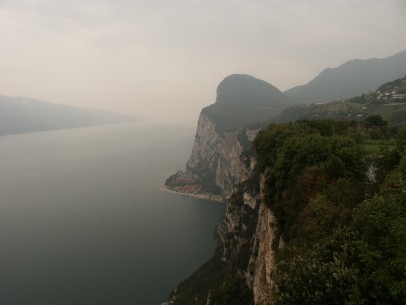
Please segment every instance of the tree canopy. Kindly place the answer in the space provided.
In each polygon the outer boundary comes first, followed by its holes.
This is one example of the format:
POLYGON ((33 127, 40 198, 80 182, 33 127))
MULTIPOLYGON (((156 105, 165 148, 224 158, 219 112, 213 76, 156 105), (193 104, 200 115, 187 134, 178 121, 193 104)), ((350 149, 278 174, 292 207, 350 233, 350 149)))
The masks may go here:
MULTIPOLYGON (((406 179, 405 132, 402 128, 397 135, 396 142, 373 153, 367 150, 372 134, 365 133, 356 141, 354 126, 348 122, 339 128, 336 122, 318 121, 301 121, 293 124, 273 125, 259 134, 254 143, 260 168, 267 173, 265 201, 278 219, 278 236, 284 240, 284 247, 275 249, 277 253, 277 264, 272 276, 275 282, 274 290, 275 304, 401 304, 406 300, 406 179)), ((387 126, 381 117, 369 117, 365 123, 374 126, 387 126)))

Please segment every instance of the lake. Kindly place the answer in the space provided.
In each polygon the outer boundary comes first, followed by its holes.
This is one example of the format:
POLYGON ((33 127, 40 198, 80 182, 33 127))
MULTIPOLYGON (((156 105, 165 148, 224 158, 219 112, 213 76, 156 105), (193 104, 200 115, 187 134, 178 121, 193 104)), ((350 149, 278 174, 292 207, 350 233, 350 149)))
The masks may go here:
POLYGON ((184 167, 192 148, 195 132, 194 128, 162 126, 142 122, 135 123, 50 131, 0 137, 0 305, 126 305, 158 305, 165 301, 173 288, 212 256, 216 244, 213 237, 214 229, 224 214, 225 204, 161 192, 159 188, 169 175, 184 167))

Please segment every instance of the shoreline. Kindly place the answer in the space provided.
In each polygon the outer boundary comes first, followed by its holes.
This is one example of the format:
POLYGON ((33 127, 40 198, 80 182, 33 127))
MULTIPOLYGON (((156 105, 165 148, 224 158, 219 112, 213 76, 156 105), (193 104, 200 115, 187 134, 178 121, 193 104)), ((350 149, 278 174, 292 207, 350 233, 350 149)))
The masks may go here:
POLYGON ((160 190, 166 192, 183 196, 186 196, 198 199, 202 199, 209 200, 222 203, 226 203, 227 201, 222 199, 220 196, 216 195, 201 194, 187 193, 181 192, 171 189, 164 185, 160 185, 160 190))

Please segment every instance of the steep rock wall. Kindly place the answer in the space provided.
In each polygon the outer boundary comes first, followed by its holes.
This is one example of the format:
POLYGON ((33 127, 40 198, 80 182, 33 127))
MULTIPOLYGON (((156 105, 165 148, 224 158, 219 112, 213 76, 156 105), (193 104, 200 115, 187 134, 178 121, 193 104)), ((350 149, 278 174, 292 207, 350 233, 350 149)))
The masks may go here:
MULTIPOLYGON (((251 291, 256 305, 266 305, 271 304, 272 296, 272 287, 271 272, 274 267, 274 251, 271 246, 274 240, 275 224, 276 220, 273 214, 263 201, 265 175, 261 174, 256 186, 247 187, 247 181, 258 173, 253 173, 253 164, 256 160, 252 158, 250 162, 250 172, 243 171, 242 175, 243 179, 232 195, 230 201, 228 202, 225 216, 221 224, 218 228, 218 233, 221 238, 223 245, 223 260, 237 270, 251 291)), ((246 167, 242 166, 246 171, 246 167)))
POLYGON ((258 131, 243 129, 241 128, 235 131, 220 133, 216 131, 215 125, 203 111, 199 117, 196 135, 191 155, 186 165, 187 169, 199 175, 202 180, 208 187, 209 191, 217 190, 224 198, 228 198, 232 194, 234 184, 239 183, 241 170, 241 164, 240 157, 244 150, 248 149, 252 140, 258 131))

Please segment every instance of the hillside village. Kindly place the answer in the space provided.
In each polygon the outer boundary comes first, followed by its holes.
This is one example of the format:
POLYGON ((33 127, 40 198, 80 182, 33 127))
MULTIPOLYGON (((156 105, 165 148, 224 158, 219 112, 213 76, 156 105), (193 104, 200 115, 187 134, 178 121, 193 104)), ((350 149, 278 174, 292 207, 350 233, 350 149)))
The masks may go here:
POLYGON ((406 123, 406 74, 405 77, 384 84, 375 91, 371 91, 360 96, 327 103, 308 103, 292 107, 283 112, 278 119, 279 122, 286 121, 293 121, 299 119, 326 119, 363 121, 367 116, 374 115, 379 115, 393 125, 401 125, 406 123))
POLYGON ((404 78, 395 80, 387 83, 381 86, 375 91, 369 92, 359 97, 355 97, 348 100, 351 102, 358 103, 371 103, 392 104, 390 103, 400 104, 398 103, 405 104, 406 102, 406 74, 404 78))

